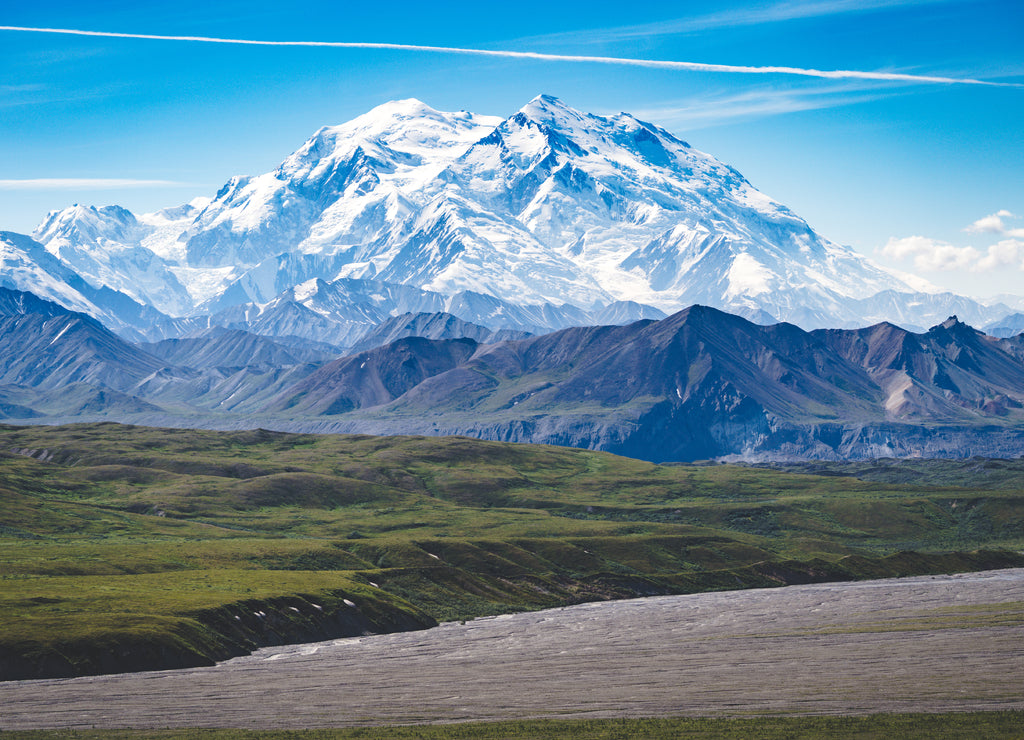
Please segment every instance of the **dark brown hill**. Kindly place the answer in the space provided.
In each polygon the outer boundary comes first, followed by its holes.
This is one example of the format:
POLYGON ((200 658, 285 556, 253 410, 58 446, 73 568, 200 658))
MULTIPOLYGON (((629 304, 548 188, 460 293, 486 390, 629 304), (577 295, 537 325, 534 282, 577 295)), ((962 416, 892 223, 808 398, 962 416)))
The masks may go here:
POLYGON ((790 324, 762 326, 711 308, 695 306, 660 321, 642 321, 626 326, 572 328, 530 339, 486 345, 424 340, 397 343, 333 363, 280 396, 287 400, 275 407, 337 417, 338 428, 468 434, 492 438, 597 447, 647 459, 682 460, 729 455, 843 456, 849 454, 932 454, 943 449, 943 431, 921 425, 953 425, 960 428, 948 446, 948 455, 964 444, 964 428, 994 425, 989 431, 1005 447, 1021 436, 1024 367, 1013 344, 984 335, 953 318, 920 335, 886 323, 854 331, 804 331, 790 324))
POLYGON ((659 321, 647 320, 624 326, 579 326, 536 337, 482 344, 470 338, 439 340, 413 336, 320 365, 302 351, 239 332, 223 332, 200 341, 159 344, 164 357, 158 358, 116 337, 95 321, 79 314, 52 312, 0 315, 0 388, 7 415, 102 416, 159 425, 274 427, 300 431, 451 434, 602 449, 649 460, 674 461, 727 457, 754 459, 907 456, 1018 456, 1024 446, 1024 340, 989 337, 953 317, 921 334, 885 323, 857 330, 804 331, 790 324, 759 325, 716 309, 695 306, 659 321))

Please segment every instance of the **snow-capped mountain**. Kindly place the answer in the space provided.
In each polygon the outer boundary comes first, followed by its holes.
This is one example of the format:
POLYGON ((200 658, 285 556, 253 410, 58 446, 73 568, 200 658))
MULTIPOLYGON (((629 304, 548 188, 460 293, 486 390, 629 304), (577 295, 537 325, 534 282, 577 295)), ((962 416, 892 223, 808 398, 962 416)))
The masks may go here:
POLYGON ((415 100, 387 103, 341 126, 322 128, 274 172, 254 177, 233 177, 176 240, 185 245, 187 265, 198 268, 237 268, 225 276, 242 285, 252 300, 267 301, 285 288, 314 277, 331 279, 356 272, 374 274, 370 257, 380 261, 380 241, 398 236, 396 232, 424 203, 421 193, 450 161, 494 126, 499 119, 464 113, 440 113, 415 100), (282 261, 291 269, 289 286, 281 285, 282 261))
POLYGON ((192 308, 191 296, 172 271, 173 261, 158 254, 150 246, 162 236, 175 235, 195 214, 195 208, 188 206, 138 217, 120 206, 92 207, 74 206, 61 211, 52 212, 34 233, 37 240, 45 244, 48 251, 95 285, 104 285, 129 295, 136 300, 156 307, 164 312, 178 315, 192 308))
POLYGON ((330 282, 314 278, 293 286, 266 303, 250 302, 230 305, 208 316, 162 321, 152 326, 146 336, 151 340, 188 335, 213 327, 225 327, 252 332, 263 336, 299 338, 339 348, 351 348, 369 332, 390 318, 410 313, 450 313, 465 322, 478 324, 496 332, 510 331, 540 334, 567 327, 601 323, 622 324, 645 318, 664 318, 659 310, 629 302, 616 302, 599 311, 590 312, 565 304, 523 304, 465 290, 450 296, 410 286, 370 279, 342 278, 330 282))
MULTIPOLYGON (((909 289, 902 282, 856 255, 817 236, 802 220, 752 187, 739 173, 657 127, 624 114, 608 118, 577 112, 551 97, 540 96, 497 127, 490 136, 476 143, 446 171, 453 191, 474 194, 474 200, 490 211, 512 215, 546 251, 561 257, 574 271, 586 274, 609 296, 675 310, 694 303, 721 306, 745 315, 761 309, 783 320, 802 310, 821 308, 833 315, 836 300, 869 294, 885 289, 909 289)), ((503 237, 512 243, 512 232, 503 237)))
POLYGON ((47 252, 39 243, 24 235, 8 232, 0 232, 0 287, 30 292, 41 298, 55 302, 70 310, 87 313, 98 314, 100 310, 72 284, 77 276, 67 266, 47 252))
POLYGON ((58 304, 68 310, 87 314, 127 336, 139 336, 138 329, 167 318, 151 306, 137 302, 130 297, 102 283, 93 284, 69 267, 65 262, 51 254, 40 243, 25 235, 12 232, 0 232, 0 287, 26 292, 58 304))
MULTIPOLYGON (((592 317, 611 304, 670 313, 695 303, 719 307, 758 321, 788 320, 806 327, 864 325, 864 300, 879 293, 888 297, 870 304, 873 320, 889 318, 920 327, 933 323, 915 287, 859 255, 816 234, 802 219, 752 186, 738 172, 660 128, 626 114, 604 117, 577 111, 551 96, 539 96, 507 119, 437 111, 416 100, 389 102, 347 123, 321 129, 272 173, 230 179, 213 199, 138 217, 120 208, 73 208, 51 214, 33 236, 94 285, 108 285, 171 315, 239 313, 265 315, 267 304, 303 304, 288 292, 349 278, 411 288, 442 296, 440 305, 395 306, 391 316, 408 311, 450 311, 466 321, 504 327, 452 310, 459 296, 492 297, 503 304, 562 307, 561 311, 592 317)), ((1010 311, 978 306, 979 318, 996 319, 1010 311)))

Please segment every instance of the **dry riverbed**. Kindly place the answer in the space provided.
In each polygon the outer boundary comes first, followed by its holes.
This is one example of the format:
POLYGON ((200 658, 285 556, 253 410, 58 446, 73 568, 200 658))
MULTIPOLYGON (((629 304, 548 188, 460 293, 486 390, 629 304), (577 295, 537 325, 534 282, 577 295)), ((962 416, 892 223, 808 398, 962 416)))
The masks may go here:
POLYGON ((1024 568, 981 573, 674 596, 601 603, 445 624, 430 630, 267 649, 208 668, 67 679, 0 683, 0 729, 212 727, 291 728, 546 717, 586 717, 800 713, 849 714, 880 712, 1024 709, 1024 568))

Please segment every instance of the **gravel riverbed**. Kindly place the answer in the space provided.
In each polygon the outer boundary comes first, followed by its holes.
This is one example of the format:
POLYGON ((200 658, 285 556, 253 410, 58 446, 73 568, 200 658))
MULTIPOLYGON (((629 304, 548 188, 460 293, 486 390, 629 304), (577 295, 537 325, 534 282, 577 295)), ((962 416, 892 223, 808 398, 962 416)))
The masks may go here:
POLYGON ((303 728, 396 723, 475 721, 533 717, 716 716, 776 713, 857 714, 878 712, 1024 709, 1024 568, 980 573, 658 597, 592 604, 445 624, 430 630, 265 649, 209 668, 64 679, 0 683, 0 729, 163 727, 303 728))

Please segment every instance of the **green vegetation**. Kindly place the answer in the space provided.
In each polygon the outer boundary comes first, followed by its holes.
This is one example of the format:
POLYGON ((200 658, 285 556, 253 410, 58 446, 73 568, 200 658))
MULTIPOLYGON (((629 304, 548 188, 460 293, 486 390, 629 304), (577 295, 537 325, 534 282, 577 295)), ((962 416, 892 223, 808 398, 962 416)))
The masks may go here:
POLYGON ((1024 458, 1011 459, 975 458, 966 459, 906 459, 884 458, 867 461, 818 461, 771 464, 771 468, 784 471, 828 475, 854 477, 868 481, 917 485, 981 487, 987 489, 1019 489, 1024 478, 1024 458))
POLYGON ((0 427, 0 678, 56 676, 205 664, 266 645, 420 627, 449 620, 599 599, 804 582, 947 572, 1024 565, 1024 469, 999 467, 997 485, 973 488, 944 461, 941 476, 957 485, 919 485, 819 475, 737 466, 659 466, 592 451, 447 438, 296 435, 259 430, 234 433, 155 429, 108 424, 81 424, 62 427, 0 427))
MULTIPOLYGON (((189 729, 186 736, 200 740, 237 740, 241 738, 262 738, 273 740, 503 740, 509 738, 600 740, 660 739, 723 740, 754 738, 761 740, 808 740, 820 738, 844 738, 852 740, 961 740, 965 738, 1019 738, 1024 727, 1024 713, 1016 711, 934 714, 886 714, 846 717, 766 717, 735 719, 694 718, 551 720, 536 720, 438 725, 286 731, 222 730, 189 729)), ((33 731, 0 733, 0 737, 17 740, 160 740, 184 736, 180 730, 33 731)))

